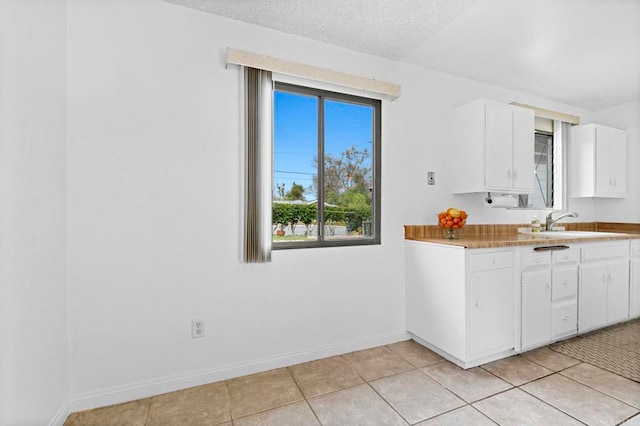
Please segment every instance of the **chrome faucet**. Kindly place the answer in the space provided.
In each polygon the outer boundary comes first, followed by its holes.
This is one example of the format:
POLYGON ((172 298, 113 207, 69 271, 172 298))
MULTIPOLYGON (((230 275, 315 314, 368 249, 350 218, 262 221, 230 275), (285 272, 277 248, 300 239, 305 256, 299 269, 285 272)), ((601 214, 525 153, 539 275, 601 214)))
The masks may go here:
POLYGON ((552 218, 552 215, 557 212, 550 212, 546 218, 546 231, 553 231, 553 227, 556 223, 562 219, 567 217, 571 217, 575 218, 578 217, 578 213, 572 212, 566 212, 562 214, 555 219, 552 218))

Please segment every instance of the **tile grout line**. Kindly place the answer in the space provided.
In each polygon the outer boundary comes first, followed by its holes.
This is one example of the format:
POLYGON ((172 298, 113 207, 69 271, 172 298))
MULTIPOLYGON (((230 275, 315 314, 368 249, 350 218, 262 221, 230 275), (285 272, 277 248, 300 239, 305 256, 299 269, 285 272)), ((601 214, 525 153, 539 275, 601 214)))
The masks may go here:
POLYGON ((372 389, 374 393, 378 395, 386 405, 394 411, 406 424, 411 425, 413 424, 407 420, 402 414, 391 405, 389 401, 388 401, 368 382, 366 382, 367 386, 371 389, 372 389))
POLYGON ((150 397, 148 403, 144 418, 144 421, 143 425, 147 425, 149 419, 149 415, 151 406, 151 401, 153 397, 150 397))
MULTIPOLYGON (((595 388, 563 374, 558 373, 563 377, 568 379, 578 384, 586 387, 600 394, 615 400, 632 408, 638 411, 636 414, 640 413, 640 407, 636 407, 628 403, 595 388)), ((615 375, 622 378, 626 378, 618 374, 609 372, 603 369, 602 370, 615 375)), ((593 365, 586 362, 581 363, 583 364, 587 364, 599 369, 601 368, 593 365)), ((629 380, 631 379, 626 379, 629 380)))
POLYGON ((303 400, 307 406, 310 410, 316 420, 317 420, 318 424, 322 426, 322 423, 319 418, 317 414, 311 405, 306 395, 303 391, 295 377, 292 370, 288 367, 287 366, 287 370, 292 378, 303 398, 303 400))
MULTIPOLYGON (((586 423, 576 418, 572 415, 564 410, 548 402, 529 392, 525 389, 521 389, 520 387, 517 388, 529 395, 547 405, 565 414, 571 418, 574 419, 580 423, 586 425, 586 423)), ((543 379, 544 378, 540 378, 522 385, 521 386, 543 379)), ((550 376, 546 376, 544 377, 548 377, 550 376)), ((554 373, 557 374, 559 373, 554 373)))

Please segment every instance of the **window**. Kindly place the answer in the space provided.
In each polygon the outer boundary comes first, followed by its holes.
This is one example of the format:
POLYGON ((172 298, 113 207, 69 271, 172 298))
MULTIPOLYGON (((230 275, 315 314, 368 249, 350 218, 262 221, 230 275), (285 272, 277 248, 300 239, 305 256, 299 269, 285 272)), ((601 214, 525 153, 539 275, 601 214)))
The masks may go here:
POLYGON ((530 194, 522 194, 518 196, 518 208, 534 209, 538 210, 551 209, 559 210, 567 207, 567 198, 565 173, 566 169, 566 156, 565 156, 567 136, 569 132, 570 124, 566 122, 536 117, 536 128, 534 142, 534 192, 530 194))
POLYGON ((292 248, 376 244, 380 244, 380 129, 381 101, 276 82, 274 91, 273 154, 274 173, 273 177, 274 187, 272 199, 273 248, 292 248))
POLYGON ((541 132, 535 132, 534 147, 534 191, 532 194, 519 196, 519 207, 524 207, 536 209, 554 208, 554 193, 553 189, 554 177, 554 151, 553 134, 541 132))

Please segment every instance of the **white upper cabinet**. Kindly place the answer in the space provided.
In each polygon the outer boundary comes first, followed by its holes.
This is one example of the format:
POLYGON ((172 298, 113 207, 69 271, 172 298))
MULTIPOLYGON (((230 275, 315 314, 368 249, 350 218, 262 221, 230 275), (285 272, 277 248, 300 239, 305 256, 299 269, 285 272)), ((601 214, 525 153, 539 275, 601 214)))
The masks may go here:
POLYGON ((588 125, 576 126, 571 129, 571 188, 573 197, 599 197, 622 198, 626 196, 626 131, 594 124, 588 125))
POLYGON ((456 153, 450 159, 454 175, 451 180, 454 193, 488 192, 493 191, 503 193, 523 194, 534 192, 534 112, 531 110, 481 99, 462 106, 456 109, 454 125, 456 153))

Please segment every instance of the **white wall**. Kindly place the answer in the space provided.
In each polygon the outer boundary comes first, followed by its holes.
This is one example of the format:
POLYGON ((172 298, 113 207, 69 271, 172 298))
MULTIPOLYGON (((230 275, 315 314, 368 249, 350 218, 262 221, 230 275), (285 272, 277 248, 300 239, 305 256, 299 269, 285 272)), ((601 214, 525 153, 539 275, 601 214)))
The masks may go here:
POLYGON ((197 12, 156 0, 71 2, 69 8, 69 127, 68 131, 69 267, 71 333, 71 393, 77 409, 121 398, 163 388, 158 382, 190 374, 195 376, 188 384, 236 375, 305 358, 305 352, 329 353, 396 340, 404 336, 401 215, 385 212, 384 246, 276 252, 270 265, 251 266, 240 263, 241 142, 239 69, 224 69, 225 46, 263 51, 270 43, 279 47, 275 54, 338 59, 347 71, 370 65, 386 77, 380 61, 197 12), (192 317, 206 320, 206 338, 194 340, 189 335, 192 317))
MULTIPOLYGON (((471 223, 521 222, 530 220, 531 212, 486 210, 480 197, 451 196, 446 184, 449 171, 443 166, 448 155, 451 108, 479 97, 507 102, 518 101, 580 115, 582 110, 479 83, 384 60, 154 0, 70 1, 68 19, 68 201, 71 366, 70 385, 75 410, 157 392, 401 339, 405 331, 404 308, 403 224, 435 223, 435 213, 453 204, 471 211, 471 223), (383 102, 382 245, 371 247, 276 251, 270 265, 241 264, 241 149, 240 72, 235 66, 225 70, 224 57, 227 46, 400 83, 404 94, 397 102, 383 102), (206 338, 193 340, 189 337, 192 317, 206 320, 206 338), (436 170, 438 185, 426 187, 426 171, 436 170)), ((582 220, 593 220, 596 211, 585 209, 582 220)))
POLYGON ((599 221, 640 223, 640 167, 637 167, 640 163, 640 101, 636 101, 603 110, 597 112, 592 122, 626 130, 627 134, 627 189, 628 197, 621 199, 596 199, 599 221))
POLYGON ((66 96, 66 2, 47 0, 7 0, 0 3, 0 426, 47 425, 51 420, 63 421, 67 413, 68 381, 65 180, 66 96))

